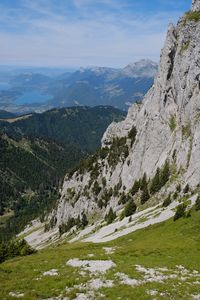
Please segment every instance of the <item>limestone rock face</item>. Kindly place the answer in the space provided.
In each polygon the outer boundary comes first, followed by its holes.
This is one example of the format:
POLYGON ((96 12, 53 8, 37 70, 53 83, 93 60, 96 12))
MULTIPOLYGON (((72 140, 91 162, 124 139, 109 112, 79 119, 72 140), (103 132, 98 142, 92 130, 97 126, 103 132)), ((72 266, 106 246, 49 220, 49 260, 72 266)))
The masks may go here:
POLYGON ((200 10, 200 0, 193 0, 192 5, 192 11, 196 11, 199 12, 200 10))
MULTIPOLYGON (((161 53, 159 70, 153 86, 145 97, 142 104, 135 104, 130 108, 126 119, 119 123, 113 123, 109 126, 102 139, 102 148, 111 148, 113 140, 125 137, 126 141, 124 156, 118 157, 118 161, 113 166, 109 161, 108 155, 104 157, 98 157, 91 168, 82 173, 77 170, 72 176, 66 175, 61 194, 61 198, 55 213, 58 225, 70 217, 76 217, 84 211, 89 215, 100 216, 105 215, 111 206, 116 210, 120 209, 119 193, 128 193, 134 182, 142 177, 145 172, 150 179, 155 173, 157 168, 162 167, 167 159, 178 171, 177 180, 190 184, 193 188, 200 183, 200 61, 200 22, 187 19, 184 15, 176 26, 170 25, 168 31, 164 47, 161 53), (138 130, 133 144, 130 140, 129 133, 134 126, 138 130), (106 203, 101 203, 101 199, 105 199, 106 203), (118 194, 114 193, 117 187, 118 194)), ((193 0, 192 11, 200 11, 200 0, 193 0)))

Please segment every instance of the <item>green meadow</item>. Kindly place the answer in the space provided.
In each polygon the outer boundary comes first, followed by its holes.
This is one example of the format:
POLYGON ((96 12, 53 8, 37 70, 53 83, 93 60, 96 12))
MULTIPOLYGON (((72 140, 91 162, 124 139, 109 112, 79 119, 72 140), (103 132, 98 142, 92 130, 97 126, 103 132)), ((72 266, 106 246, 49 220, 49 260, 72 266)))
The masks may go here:
POLYGON ((6 300, 17 299, 17 296, 11 296, 10 292, 17 293, 24 295, 20 298, 25 300, 46 299, 56 299, 56 297, 63 296, 57 299, 75 299, 79 293, 85 293, 87 296, 87 282, 96 276, 104 281, 112 280, 114 286, 110 287, 105 287, 93 291, 95 296, 86 299, 106 299, 110 300, 121 299, 134 299, 139 300, 160 299, 189 300, 200 294, 200 212, 192 211, 190 218, 182 218, 175 222, 171 220, 141 230, 105 244, 79 243, 70 244, 66 242, 59 245, 49 247, 30 256, 16 258, 5 262, 0 265, 0 300, 6 300), (83 273, 81 268, 75 268, 66 264, 67 260, 76 258, 83 260, 111 260, 116 265, 103 274, 96 275, 92 274, 87 271, 83 273), (137 271, 136 264, 148 269, 156 270, 160 268, 164 270, 162 273, 171 277, 160 281, 145 281, 145 274, 137 271), (126 274, 129 278, 138 280, 141 284, 133 285, 129 285, 122 283, 117 275, 118 272, 126 274), (59 276, 44 276, 43 273, 56 268, 59 276), (105 251, 104 247, 109 247, 113 249, 113 253, 109 254, 105 251), (177 266, 181 266, 185 271, 177 273, 178 271, 177 266), (86 289, 81 291, 80 284, 86 284, 86 289), (174 278, 172 274, 179 274, 174 278))

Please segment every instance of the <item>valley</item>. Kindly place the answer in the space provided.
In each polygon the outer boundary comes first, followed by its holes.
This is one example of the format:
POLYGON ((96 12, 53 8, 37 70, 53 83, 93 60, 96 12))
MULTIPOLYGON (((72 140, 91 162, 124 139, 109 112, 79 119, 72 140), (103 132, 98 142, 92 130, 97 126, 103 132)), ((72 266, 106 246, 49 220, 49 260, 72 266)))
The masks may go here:
MULTIPOLYGON (((51 300, 200 300, 200 112, 200 0, 192 0, 192 6, 179 19, 176 25, 170 24, 160 56, 159 66, 151 60, 142 60, 128 65, 124 68, 90 67, 81 68, 77 71, 58 74, 53 78, 46 74, 18 74, 12 78, 12 86, 17 94, 22 86, 25 93, 36 89, 41 94, 52 95, 52 99, 46 101, 39 106, 32 103, 23 107, 19 116, 12 107, 12 92, 9 96, 10 108, 7 112, 3 105, 0 114, 0 280, 1 284, 0 299, 51 300)), ((76 9, 83 11, 82 3, 76 2, 76 9)), ((92 9, 94 3, 86 2, 87 9, 92 9)), ((124 6, 114 8, 124 11, 124 6)))

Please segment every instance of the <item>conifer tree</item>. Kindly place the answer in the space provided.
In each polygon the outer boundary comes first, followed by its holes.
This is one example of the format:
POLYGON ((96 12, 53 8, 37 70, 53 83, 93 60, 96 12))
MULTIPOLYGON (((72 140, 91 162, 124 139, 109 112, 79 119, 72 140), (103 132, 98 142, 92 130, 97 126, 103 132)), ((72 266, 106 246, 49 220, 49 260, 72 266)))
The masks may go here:
POLYGON ((166 161, 163 168, 161 173, 160 180, 161 187, 165 185, 169 179, 170 175, 170 167, 169 162, 167 159, 166 161))
POLYGON ((142 193, 141 198, 141 204, 143 204, 149 200, 150 196, 148 189, 148 188, 146 185, 142 193))
POLYGON ((153 194, 159 191, 161 187, 160 176, 160 168, 157 168, 156 173, 151 182, 150 189, 150 193, 153 194))
POLYGON ((88 224, 88 222, 87 217, 85 213, 83 213, 81 222, 82 224, 82 226, 83 228, 87 226, 88 224))
POLYGON ((200 211, 200 197, 199 195, 196 201, 195 206, 196 211, 200 211))
POLYGON ((131 193, 133 196, 139 191, 140 187, 140 181, 138 181, 136 180, 133 185, 132 190, 131 188, 131 193))
POLYGON ((140 188, 142 191, 146 188, 147 184, 147 176, 145 172, 141 181, 140 188))
POLYGON ((116 213, 112 211, 114 210, 111 208, 110 209, 108 213, 105 218, 107 222, 107 224, 111 224, 116 218, 116 213))
POLYGON ((137 207, 133 200, 129 200, 129 201, 126 205, 124 211, 124 216, 127 217, 132 215, 136 211, 137 207))

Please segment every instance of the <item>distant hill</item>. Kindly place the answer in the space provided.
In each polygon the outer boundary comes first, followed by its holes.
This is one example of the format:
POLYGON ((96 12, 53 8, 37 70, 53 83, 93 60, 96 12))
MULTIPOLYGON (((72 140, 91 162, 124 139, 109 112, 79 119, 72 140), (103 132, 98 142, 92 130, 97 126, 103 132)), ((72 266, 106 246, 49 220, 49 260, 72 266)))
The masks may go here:
POLYGON ((131 63, 124 68, 120 69, 101 67, 93 67, 81 68, 74 72, 66 72, 53 77, 47 74, 30 71, 22 70, 23 72, 12 77, 9 82, 11 88, 4 91, 0 90, 0 108, 9 111, 19 113, 42 112, 56 107, 87 106, 109 105, 126 111, 132 103, 142 100, 144 95, 152 85, 157 71, 157 64, 149 60, 142 60, 135 63, 131 63), (16 99, 25 94, 27 98, 27 104, 23 97, 23 104, 16 99), (35 92, 39 92, 38 96, 31 97, 27 92, 35 92), (40 96, 48 95, 48 99, 40 100, 40 96))
POLYGON ((12 113, 2 110, 0 110, 0 119, 3 119, 14 118, 16 115, 12 113))
POLYGON ((75 145, 87 150, 92 151, 99 147, 101 138, 104 132, 108 126, 113 120, 118 121, 125 117, 126 113, 112 107, 106 106, 100 106, 96 107, 75 107, 50 110, 41 114, 33 114, 22 117, 16 118, 14 122, 0 121, 0 130, 2 127, 4 132, 14 137, 20 133, 22 136, 47 138, 65 145, 75 145))
POLYGON ((78 71, 72 74, 65 79, 59 81, 59 90, 57 87, 58 82, 53 83, 52 88, 54 94, 54 98, 50 103, 51 105, 60 107, 64 106, 79 105, 86 105, 90 106, 101 105, 110 105, 125 110, 133 103, 137 101, 141 101, 143 97, 152 85, 157 71, 157 64, 149 60, 142 60, 138 62, 130 64, 122 69, 117 69, 97 67, 86 68, 82 68, 78 71))

